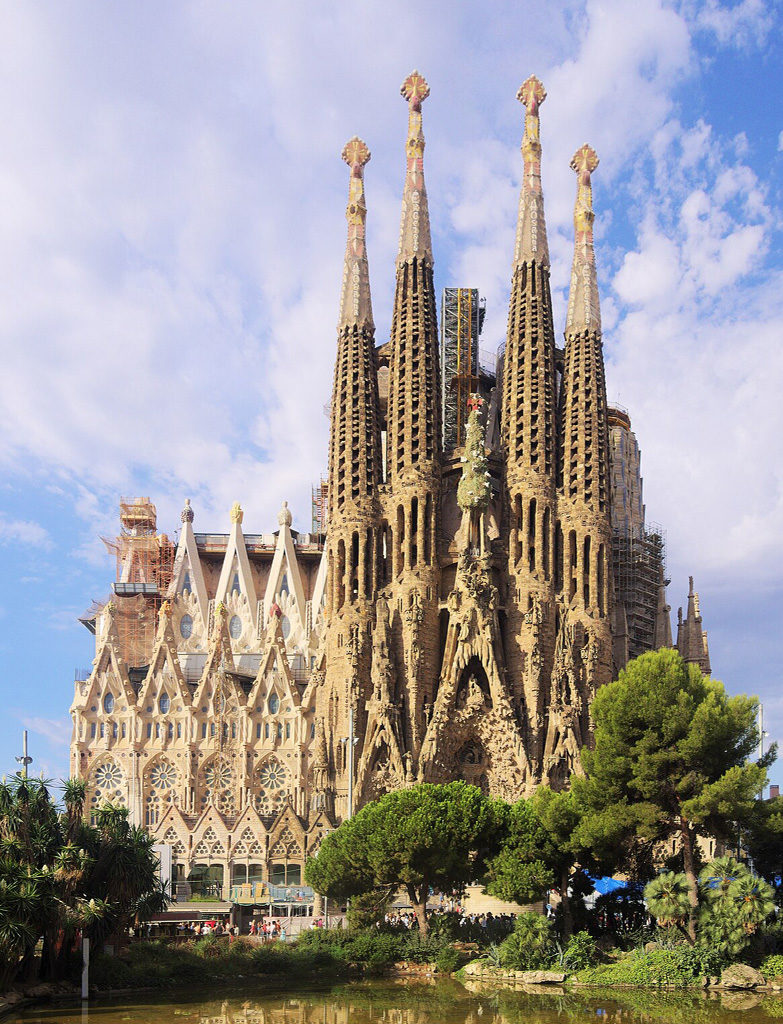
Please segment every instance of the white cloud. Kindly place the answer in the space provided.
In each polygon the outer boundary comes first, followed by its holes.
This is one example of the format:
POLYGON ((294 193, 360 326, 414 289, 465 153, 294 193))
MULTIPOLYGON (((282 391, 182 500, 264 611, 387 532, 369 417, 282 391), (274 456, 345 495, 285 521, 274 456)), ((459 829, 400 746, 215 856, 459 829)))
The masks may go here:
POLYGON ((729 45, 739 48, 762 45, 773 27, 773 17, 768 5, 761 0, 742 0, 732 3, 721 3, 717 0, 702 0, 696 6, 695 24, 700 29, 712 34, 721 45, 729 45))
POLYGON ((36 716, 22 716, 21 721, 24 728, 43 737, 56 746, 63 746, 69 744, 72 730, 70 721, 65 717, 53 719, 36 716))
POLYGON ((27 520, 10 519, 0 511, 0 545, 7 545, 18 544, 47 549, 53 545, 48 531, 39 523, 27 520))

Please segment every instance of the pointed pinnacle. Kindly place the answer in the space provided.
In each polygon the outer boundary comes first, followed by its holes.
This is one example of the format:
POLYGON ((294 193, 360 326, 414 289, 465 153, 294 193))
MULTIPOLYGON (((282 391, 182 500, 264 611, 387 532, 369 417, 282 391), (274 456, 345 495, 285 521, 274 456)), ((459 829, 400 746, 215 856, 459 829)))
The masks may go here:
POLYGON ((371 157, 369 149, 363 140, 354 135, 346 144, 342 151, 342 159, 351 168, 347 214, 348 232, 345 256, 338 329, 351 325, 373 328, 373 323, 365 233, 367 211, 364 188, 363 169, 371 157))
POLYGON ((345 163, 352 167, 355 165, 362 167, 368 163, 371 158, 371 154, 366 144, 359 137, 354 136, 347 142, 342 151, 341 157, 345 163))
POLYGON ((415 69, 405 80, 402 85, 400 90, 401 94, 409 103, 414 110, 420 111, 421 104, 430 94, 430 90, 428 84, 422 75, 415 69))
POLYGON ((519 88, 516 98, 523 103, 531 114, 536 114, 541 103, 546 99, 547 94, 542 82, 534 75, 530 75, 519 88))
POLYGON ((599 163, 599 159, 595 151, 589 144, 585 143, 575 152, 570 163, 570 167, 577 173, 584 172, 591 174, 595 171, 599 163))
POLYGON ((426 258, 432 263, 432 249, 427 198, 423 169, 425 142, 422 125, 421 103, 430 95, 429 85, 418 71, 413 71, 405 80, 400 90, 409 105, 408 130, 406 145, 406 175, 403 196, 398 263, 417 257, 426 258))
POLYGON ((566 327, 567 332, 586 330, 601 331, 601 321, 593 238, 593 225, 595 217, 593 208, 591 175, 598 166, 599 161, 594 149, 585 143, 576 151, 570 163, 578 178, 577 193, 574 211, 575 245, 566 327))
POLYGON ((519 203, 514 260, 515 267, 522 263, 536 261, 541 264, 549 266, 549 255, 543 204, 541 181, 541 155, 539 107, 546 97, 546 90, 538 78, 530 75, 518 90, 517 99, 525 105, 526 111, 521 149, 524 163, 523 178, 519 203))

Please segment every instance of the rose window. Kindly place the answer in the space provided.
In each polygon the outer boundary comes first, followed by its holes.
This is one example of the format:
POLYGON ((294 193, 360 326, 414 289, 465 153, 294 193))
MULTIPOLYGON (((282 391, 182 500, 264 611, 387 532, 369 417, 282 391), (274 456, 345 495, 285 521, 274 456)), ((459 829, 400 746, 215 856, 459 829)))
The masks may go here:
POLYGON ((150 772, 150 781, 153 787, 157 789, 166 790, 173 788, 176 782, 176 771, 172 764, 165 763, 161 763, 154 765, 150 772))
POLYGON ((115 763, 111 762, 100 766, 96 769, 95 776, 95 785, 101 789, 112 789, 121 786, 122 782, 122 774, 119 768, 115 763))
POLYGON ((107 762, 98 766, 93 774, 90 789, 90 799, 91 815, 93 822, 95 813, 103 804, 110 803, 124 805, 126 800, 123 791, 123 776, 118 766, 113 762, 107 762))
POLYGON ((226 765, 211 764, 206 770, 205 775, 205 779, 210 789, 218 790, 230 788, 232 779, 232 774, 230 768, 226 765))
POLYGON ((287 773, 282 764, 273 760, 265 763, 260 769, 258 774, 259 788, 255 796, 256 807, 260 815, 271 815, 276 813, 284 803, 287 784, 287 773))
POLYGON ((283 787, 285 783, 286 773, 282 765, 277 762, 271 761, 263 765, 259 772, 259 779, 262 787, 266 789, 279 789, 283 787))
POLYGON ((234 813, 234 777, 231 767, 225 762, 213 762, 204 770, 204 788, 202 792, 201 802, 202 806, 206 806, 208 802, 212 802, 221 810, 227 813, 234 813))

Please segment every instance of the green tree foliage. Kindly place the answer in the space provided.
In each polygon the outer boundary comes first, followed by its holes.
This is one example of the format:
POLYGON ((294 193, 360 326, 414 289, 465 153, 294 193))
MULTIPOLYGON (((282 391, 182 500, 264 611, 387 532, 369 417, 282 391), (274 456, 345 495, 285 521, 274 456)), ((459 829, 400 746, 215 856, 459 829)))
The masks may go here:
POLYGON ((548 835, 530 800, 522 799, 511 805, 498 802, 496 806, 498 832, 501 838, 499 851, 488 861, 488 880, 486 888, 491 895, 506 901, 523 903, 541 899, 547 889, 554 885, 555 875, 548 861, 551 843, 548 835))
POLYGON ((422 936, 427 934, 426 903, 431 890, 446 892, 458 890, 484 873, 488 844, 493 840, 496 824, 494 809, 477 788, 460 781, 442 785, 420 784, 408 789, 392 792, 367 805, 323 840, 318 855, 306 865, 305 879, 318 892, 331 898, 344 899, 383 888, 393 890, 404 887, 415 911, 422 936))
POLYGON ((756 813, 743 832, 743 840, 748 850, 755 869, 770 884, 776 884, 775 879, 783 876, 783 796, 771 799, 757 801, 756 813))
POLYGON ((586 865, 590 853, 580 841, 578 829, 582 812, 573 791, 557 792, 541 785, 530 800, 522 799, 512 805, 497 804, 499 851, 489 860, 487 892, 501 899, 524 903, 542 898, 548 888, 557 886, 561 896, 564 938, 568 938, 572 931, 572 910, 569 894, 577 864, 586 865))
POLYGON ((766 779, 766 770, 777 755, 774 748, 760 762, 749 762, 758 742, 756 719, 758 700, 745 696, 728 697, 721 682, 703 677, 696 666, 685 664, 677 652, 667 649, 643 655, 628 664, 616 681, 601 687, 590 707, 595 726, 595 748, 582 751, 587 778, 573 780, 576 797, 589 811, 580 827, 580 840, 608 857, 630 839, 653 841, 676 838, 682 851, 689 898, 688 933, 695 940, 699 901, 695 851, 697 836, 708 835, 728 840, 736 831, 736 822, 750 822, 756 812, 756 798, 766 779))
POLYGON ((84 785, 80 782, 65 783, 65 813, 59 813, 52 800, 47 782, 15 776, 0 786, 0 983, 8 984, 18 973, 30 970, 32 951, 39 938, 43 938, 42 977, 62 978, 78 931, 97 941, 166 907, 167 899, 161 888, 151 839, 145 830, 129 825, 126 810, 108 805, 99 812, 95 827, 83 821, 84 785))

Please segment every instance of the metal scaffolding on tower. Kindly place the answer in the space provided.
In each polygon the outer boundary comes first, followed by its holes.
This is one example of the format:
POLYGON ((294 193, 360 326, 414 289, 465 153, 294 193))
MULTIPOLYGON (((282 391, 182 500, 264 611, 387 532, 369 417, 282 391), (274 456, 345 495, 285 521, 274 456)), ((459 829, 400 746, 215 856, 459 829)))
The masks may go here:
POLYGON ((120 498, 120 534, 113 540, 102 538, 106 547, 116 557, 116 578, 112 585, 115 622, 119 638, 120 656, 129 669, 142 668, 149 664, 157 631, 158 612, 172 582, 175 547, 166 534, 158 533, 156 508, 148 497, 124 498, 120 498))
POLYGON ((444 449, 448 451, 464 444, 468 410, 467 402, 470 395, 478 390, 479 380, 479 337, 483 324, 486 306, 484 298, 480 298, 477 288, 445 288, 443 292, 441 326, 441 379, 443 435, 444 449))

